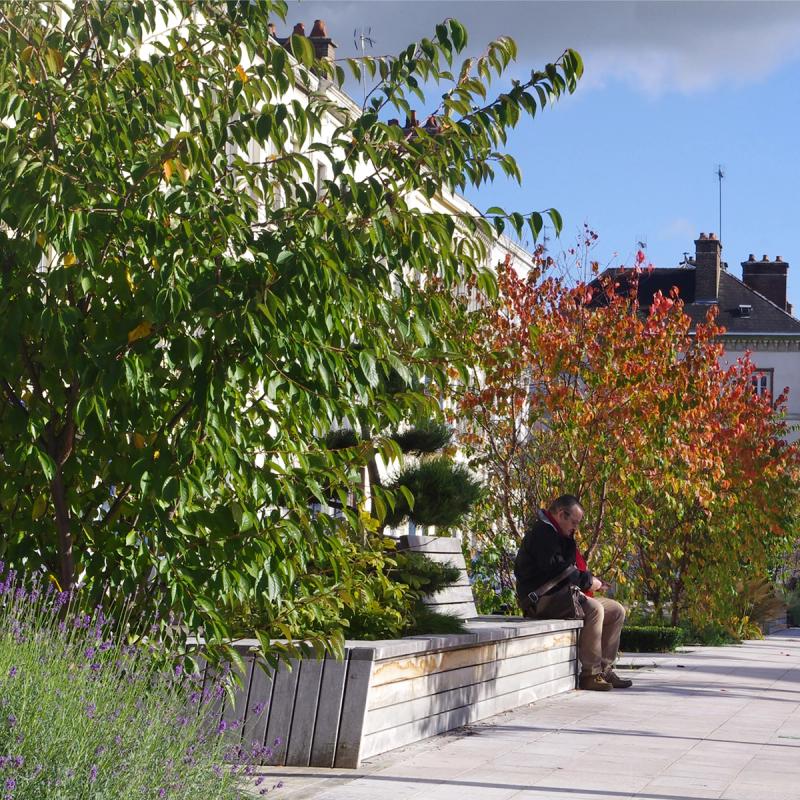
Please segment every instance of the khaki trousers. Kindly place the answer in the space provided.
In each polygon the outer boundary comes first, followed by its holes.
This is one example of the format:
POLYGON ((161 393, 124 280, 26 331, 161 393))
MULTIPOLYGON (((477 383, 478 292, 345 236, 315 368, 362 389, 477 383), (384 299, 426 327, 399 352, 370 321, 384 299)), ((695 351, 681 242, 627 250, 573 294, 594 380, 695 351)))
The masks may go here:
POLYGON ((626 614, 626 609, 619 603, 606 597, 584 597, 583 604, 585 614, 584 625, 579 636, 578 655, 581 665, 581 675, 603 673, 612 666, 617 656, 621 632, 626 614))

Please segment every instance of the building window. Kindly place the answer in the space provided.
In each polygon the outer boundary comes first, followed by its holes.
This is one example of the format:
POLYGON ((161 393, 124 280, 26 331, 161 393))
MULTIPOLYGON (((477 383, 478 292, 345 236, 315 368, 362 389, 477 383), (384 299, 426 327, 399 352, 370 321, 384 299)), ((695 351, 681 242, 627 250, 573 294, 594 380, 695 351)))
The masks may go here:
POLYGON ((773 394, 773 369, 756 369, 751 378, 753 389, 756 395, 760 397, 767 396, 771 398, 773 394))

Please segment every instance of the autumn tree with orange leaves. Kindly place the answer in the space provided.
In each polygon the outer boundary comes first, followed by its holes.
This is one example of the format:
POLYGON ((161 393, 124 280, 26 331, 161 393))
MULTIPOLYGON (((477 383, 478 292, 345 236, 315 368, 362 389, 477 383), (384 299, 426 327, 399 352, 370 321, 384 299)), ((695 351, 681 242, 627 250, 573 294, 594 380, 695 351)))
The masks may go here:
POLYGON ((489 601, 499 587, 504 602, 513 601, 513 556, 524 531, 524 520, 563 491, 579 495, 586 511, 580 545, 595 572, 618 587, 618 594, 633 602, 648 600, 657 614, 668 613, 673 621, 712 619, 732 629, 747 622, 737 589, 750 576, 764 574, 773 556, 785 546, 795 527, 794 479, 799 450, 785 443, 784 396, 772 403, 751 391, 752 364, 745 358, 727 369, 720 366, 720 329, 712 313, 693 332, 678 295, 656 295, 650 308, 639 308, 635 288, 643 263, 625 273, 625 289, 606 277, 571 287, 551 275, 550 263, 540 252, 536 270, 521 278, 507 263, 499 269, 497 298, 482 298, 479 310, 469 317, 474 359, 468 384, 456 393, 454 412, 471 465, 483 473, 489 490, 471 529, 480 555, 477 583, 491 586, 489 601))

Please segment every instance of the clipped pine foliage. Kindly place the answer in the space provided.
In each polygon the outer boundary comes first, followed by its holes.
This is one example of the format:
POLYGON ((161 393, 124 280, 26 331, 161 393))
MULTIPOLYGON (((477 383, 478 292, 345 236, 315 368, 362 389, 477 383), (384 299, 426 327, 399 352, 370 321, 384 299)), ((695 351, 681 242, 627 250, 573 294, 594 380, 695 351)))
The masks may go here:
POLYGON ((449 563, 442 563, 434 561, 420 551, 402 550, 396 553, 394 557, 396 566, 387 573, 392 580, 405 584, 413 591, 420 594, 433 594, 455 584, 461 576, 461 571, 455 566, 449 563))
POLYGON ((463 620, 455 616, 438 612, 426 606, 420 600, 413 609, 413 620, 409 628, 404 632, 406 636, 456 634, 465 632, 465 624, 463 620))
POLYGON ((324 442, 325 447, 329 450, 338 450, 353 447, 358 444, 359 440, 358 436, 353 429, 345 428, 331 430, 325 435, 324 442))
POLYGON ((403 453, 417 455, 433 453, 446 447, 451 443, 453 434, 452 429, 448 425, 441 423, 430 422, 410 428, 402 433, 394 433, 391 438, 399 445, 403 453))
POLYGON ((445 457, 439 457, 403 469, 386 488, 396 492, 395 508, 387 513, 385 524, 395 527, 408 517, 417 525, 431 525, 441 527, 448 527, 458 524, 481 495, 482 487, 465 466, 454 463, 445 457), (398 490, 404 486, 414 498, 414 505, 411 509, 405 496, 398 490))

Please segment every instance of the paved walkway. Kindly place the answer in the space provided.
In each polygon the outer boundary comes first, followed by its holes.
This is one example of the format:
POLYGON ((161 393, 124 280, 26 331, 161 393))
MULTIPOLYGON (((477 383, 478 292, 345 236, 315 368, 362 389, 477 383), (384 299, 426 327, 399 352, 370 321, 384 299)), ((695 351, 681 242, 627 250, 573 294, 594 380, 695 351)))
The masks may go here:
POLYGON ((524 800, 616 800, 627 797, 645 800, 686 800, 690 798, 737 800, 800 800, 800 629, 794 628, 758 641, 720 648, 692 648, 676 655, 625 657, 622 662, 637 668, 624 672, 636 681, 631 689, 608 692, 570 692, 374 758, 355 771, 306 768, 270 768, 260 788, 283 780, 283 787, 269 793, 276 800, 524 800))

